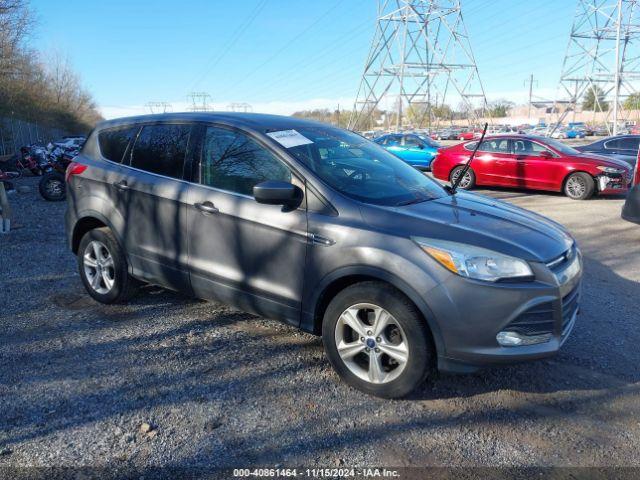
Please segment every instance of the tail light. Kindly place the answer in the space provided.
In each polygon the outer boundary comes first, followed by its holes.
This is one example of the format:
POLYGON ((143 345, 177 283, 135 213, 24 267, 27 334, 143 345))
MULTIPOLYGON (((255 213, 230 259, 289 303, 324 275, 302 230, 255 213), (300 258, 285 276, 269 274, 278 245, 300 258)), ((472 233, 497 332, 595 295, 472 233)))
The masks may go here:
POLYGON ((88 168, 86 165, 75 162, 71 162, 68 166, 65 173, 65 182, 69 182, 71 176, 76 175, 82 174, 88 168))

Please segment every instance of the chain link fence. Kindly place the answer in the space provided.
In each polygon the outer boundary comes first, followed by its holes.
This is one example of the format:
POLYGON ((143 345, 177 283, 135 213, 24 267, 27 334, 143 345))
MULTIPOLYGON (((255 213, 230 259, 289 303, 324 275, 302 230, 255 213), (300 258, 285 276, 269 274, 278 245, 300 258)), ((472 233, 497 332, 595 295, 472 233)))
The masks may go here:
POLYGON ((12 117, 0 116, 0 156, 12 155, 18 152, 21 146, 28 145, 35 143, 46 145, 48 142, 57 140, 68 133, 61 129, 43 127, 37 123, 29 122, 12 117))

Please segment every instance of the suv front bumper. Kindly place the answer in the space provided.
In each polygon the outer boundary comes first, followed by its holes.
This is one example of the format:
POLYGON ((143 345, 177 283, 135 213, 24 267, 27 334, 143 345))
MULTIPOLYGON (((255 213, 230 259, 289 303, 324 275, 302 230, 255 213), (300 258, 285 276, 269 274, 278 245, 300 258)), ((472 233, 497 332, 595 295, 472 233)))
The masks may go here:
POLYGON ((506 364, 549 357, 557 353, 567 339, 575 325, 579 310, 581 291, 582 259, 579 251, 574 247, 563 261, 557 264, 530 263, 537 280, 526 283, 495 283, 479 282, 456 276, 432 290, 427 301, 432 308, 442 333, 445 349, 439 353, 438 370, 460 373, 474 371, 484 366, 506 364), (530 345, 502 346, 495 337, 501 332, 516 332, 525 337, 543 335, 544 341, 530 345))

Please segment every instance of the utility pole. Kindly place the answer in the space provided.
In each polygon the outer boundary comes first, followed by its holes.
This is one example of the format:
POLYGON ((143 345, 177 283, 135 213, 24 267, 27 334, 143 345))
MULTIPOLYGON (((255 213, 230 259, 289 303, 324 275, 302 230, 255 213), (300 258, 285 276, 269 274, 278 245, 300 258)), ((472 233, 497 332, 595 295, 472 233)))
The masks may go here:
POLYGON ((615 77, 613 113, 614 124, 613 125, 613 136, 617 135, 618 129, 618 112, 620 88, 620 44, 621 38, 622 16, 622 0, 618 0, 617 12, 618 11, 616 26, 616 36, 615 59, 615 77))
MULTIPOLYGON (((354 131, 368 125, 378 106, 397 94, 396 117, 395 128, 400 131, 404 107, 421 106, 424 113, 421 117, 429 115, 431 111, 444 105, 462 103, 469 112, 469 123, 478 123, 478 118, 486 116, 488 110, 486 98, 462 15, 460 0, 379 0, 376 27, 348 127, 354 131), (436 105, 430 104, 433 98, 438 99, 436 105)), ((420 118, 418 127, 422 126, 424 118, 420 118)))
MULTIPOLYGON (((531 118, 532 104, 533 90, 534 80, 534 76, 535 75, 531 74, 529 80, 525 81, 525 86, 528 82, 529 86, 528 108, 528 117, 529 121, 531 118)), ((536 83, 537 85, 537 80, 536 83)))

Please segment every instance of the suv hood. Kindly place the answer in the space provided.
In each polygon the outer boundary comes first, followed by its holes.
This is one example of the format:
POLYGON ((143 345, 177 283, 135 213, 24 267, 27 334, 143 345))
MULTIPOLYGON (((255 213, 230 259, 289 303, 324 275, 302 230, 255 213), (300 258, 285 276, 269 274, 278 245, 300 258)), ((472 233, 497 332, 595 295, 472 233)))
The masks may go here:
POLYGON ((391 225, 395 236, 400 229, 408 236, 416 236, 453 241, 482 247, 526 260, 546 263, 560 256, 572 246, 574 241, 570 234, 559 224, 545 217, 498 200, 471 193, 459 192, 455 196, 448 195, 437 199, 402 207, 378 207, 370 209, 363 209, 363 217, 370 225, 387 231, 391 225))

